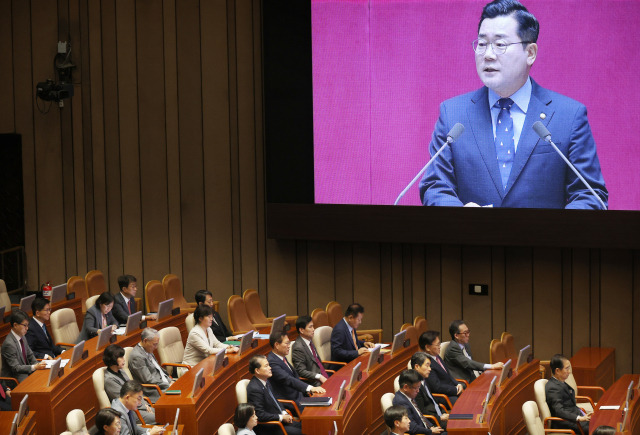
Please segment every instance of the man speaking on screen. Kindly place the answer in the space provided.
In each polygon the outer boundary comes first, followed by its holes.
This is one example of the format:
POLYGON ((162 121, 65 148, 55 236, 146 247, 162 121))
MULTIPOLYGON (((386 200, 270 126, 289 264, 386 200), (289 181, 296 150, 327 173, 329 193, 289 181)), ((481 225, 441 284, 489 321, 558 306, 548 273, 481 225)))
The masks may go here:
POLYGON ((586 106, 567 97, 543 88, 530 78, 529 72, 537 57, 538 20, 522 4, 514 0, 495 0, 484 7, 480 20, 477 40, 473 42, 477 72, 485 86, 478 90, 443 102, 429 148, 432 157, 447 138, 447 134, 456 123, 464 125, 465 131, 454 143, 447 147, 426 171, 420 183, 420 194, 423 205, 449 206, 479 206, 535 208, 604 209, 608 199, 594 140, 587 118, 586 106), (552 141, 574 166, 600 199, 592 193, 547 141, 543 140, 532 127, 539 120, 550 132, 552 141))

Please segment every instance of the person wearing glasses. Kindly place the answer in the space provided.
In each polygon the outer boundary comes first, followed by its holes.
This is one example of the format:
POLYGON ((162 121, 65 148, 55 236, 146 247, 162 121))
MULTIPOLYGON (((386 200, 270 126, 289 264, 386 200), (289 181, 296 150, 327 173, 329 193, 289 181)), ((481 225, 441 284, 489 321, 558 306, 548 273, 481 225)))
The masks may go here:
POLYGON ((11 329, 9 333, 2 344, 0 351, 2 355, 2 368, 0 372, 0 376, 16 378, 20 382, 27 378, 30 374, 36 370, 41 370, 46 368, 46 363, 37 361, 26 339, 24 338, 29 328, 29 316, 23 311, 17 309, 12 311, 10 318, 11 329))
POLYGON ((50 331, 46 326, 46 322, 50 320, 51 308, 49 301, 40 297, 36 297, 32 303, 32 313, 34 314, 29 323, 29 327, 26 334, 26 339, 36 358, 43 359, 51 359, 62 353, 64 349, 60 346, 56 346, 54 342, 50 331))
POLYGON ((584 105, 567 97, 543 88, 530 77, 530 71, 538 55, 539 22, 522 4, 514 0, 494 0, 484 7, 480 19, 477 38, 473 43, 477 73, 485 86, 476 91, 455 97, 442 103, 429 148, 431 157, 440 149, 449 132, 456 123, 460 123, 466 128, 455 143, 446 147, 424 174, 420 183, 420 196, 423 205, 588 209, 603 209, 608 200, 608 195, 584 105), (531 126, 538 121, 542 122, 552 134, 553 141, 595 191, 596 198, 548 143, 541 139, 531 126))
POLYGON ((454 320, 450 325, 449 330, 452 340, 447 349, 444 356, 444 362, 451 375, 456 379, 462 379, 470 383, 478 377, 480 371, 495 369, 501 369, 504 365, 501 361, 493 364, 485 364, 473 360, 469 344, 470 330, 463 320, 454 320))

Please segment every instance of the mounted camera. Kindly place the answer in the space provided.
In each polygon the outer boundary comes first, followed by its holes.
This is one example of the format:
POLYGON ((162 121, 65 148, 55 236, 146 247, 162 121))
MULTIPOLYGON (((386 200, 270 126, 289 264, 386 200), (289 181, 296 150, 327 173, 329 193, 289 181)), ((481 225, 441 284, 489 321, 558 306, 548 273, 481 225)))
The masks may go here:
POLYGON ((44 101, 54 101, 59 102, 64 99, 71 98, 74 94, 74 89, 72 84, 66 83, 55 83, 50 78, 44 82, 37 83, 36 88, 36 96, 44 101))

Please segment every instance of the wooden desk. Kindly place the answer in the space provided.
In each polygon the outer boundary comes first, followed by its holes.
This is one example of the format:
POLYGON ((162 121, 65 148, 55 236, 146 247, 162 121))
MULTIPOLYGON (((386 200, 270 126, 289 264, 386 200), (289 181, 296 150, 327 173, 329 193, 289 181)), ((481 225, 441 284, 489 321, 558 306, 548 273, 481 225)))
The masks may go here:
POLYGON ((590 386, 600 386, 607 390, 615 381, 615 348, 594 348, 586 347, 579 350, 571 359, 572 371, 577 385, 590 386))
POLYGON ((329 407, 306 407, 302 414, 302 432, 308 435, 320 434, 325 435, 333 428, 333 422, 336 421, 340 434, 365 434, 381 433, 386 427, 383 420, 380 400, 383 394, 393 392, 393 380, 407 367, 407 363, 413 354, 418 349, 417 344, 404 349, 392 357, 388 354, 384 354, 384 361, 369 373, 365 371, 369 357, 368 353, 359 357, 335 373, 323 386, 327 391, 325 395, 336 399, 342 381, 349 382, 352 369, 358 362, 362 362, 363 371, 361 381, 351 390, 346 391, 345 398, 338 411, 335 403, 329 407))
MULTIPOLYGON (((33 373, 17 386, 12 392, 12 403, 15 410, 24 396, 29 393, 29 408, 37 412, 38 420, 41 424, 38 430, 38 434, 57 434, 66 431, 66 414, 73 409, 83 409, 88 426, 92 426, 99 407, 93 386, 92 375, 95 370, 104 366, 102 359, 103 349, 96 352, 97 336, 85 342, 85 350, 88 350, 88 357, 72 368, 68 366, 64 368, 64 375, 48 387, 46 386, 49 374, 49 370, 40 370, 33 373)), ((158 322, 149 321, 148 326, 158 330, 170 326, 175 326, 180 329, 182 337, 186 339, 185 311, 178 315, 158 322)), ((118 336, 115 343, 123 347, 133 346, 140 341, 141 330, 127 336, 118 336)), ((60 357, 67 359, 71 357, 71 350, 67 350, 60 357)), ((174 422, 172 417, 165 422, 174 422)))
MULTIPOLYGON (((82 311, 82 302, 80 298, 75 298, 71 300, 64 300, 53 305, 52 308, 52 313, 57 310, 64 308, 71 308, 75 313, 77 322, 80 327, 82 326, 84 319, 82 311)), ((8 320, 10 313, 5 313, 5 318, 8 322, 0 324, 0 343, 2 343, 8 334, 11 328, 8 320)), ((50 321, 47 321, 46 324, 50 332, 51 328, 50 321)))
POLYGON ((623 418, 622 412, 629 384, 633 379, 635 389, 634 398, 631 402, 629 412, 628 430, 623 433, 628 435, 640 433, 640 390, 637 389, 640 381, 640 375, 632 375, 628 374, 623 376, 610 387, 603 395, 598 402, 596 409, 591 419, 588 432, 592 433, 599 425, 607 425, 618 429, 618 424, 622 422, 623 418), (602 410, 601 406, 619 406, 620 408, 616 410, 602 410))
MULTIPOLYGON (((17 431, 17 435, 34 435, 37 433, 36 428, 36 420, 34 411, 29 411, 19 426, 17 431)), ((0 414, 0 434, 9 434, 13 420, 16 414, 16 412, 1 411, 0 414)))
POLYGON ((529 400, 535 400, 533 386, 534 382, 540 378, 539 369, 539 360, 535 359, 522 367, 518 372, 514 371, 511 377, 502 386, 497 388, 495 393, 489 403, 484 423, 478 423, 478 417, 482 412, 484 401, 492 380, 494 376, 500 376, 500 370, 492 370, 486 371, 470 385, 454 404, 451 414, 474 414, 473 420, 449 420, 447 427, 448 432, 471 434, 485 434, 489 432, 496 434, 513 434, 526 433, 526 428, 523 420, 521 407, 523 403, 529 400))

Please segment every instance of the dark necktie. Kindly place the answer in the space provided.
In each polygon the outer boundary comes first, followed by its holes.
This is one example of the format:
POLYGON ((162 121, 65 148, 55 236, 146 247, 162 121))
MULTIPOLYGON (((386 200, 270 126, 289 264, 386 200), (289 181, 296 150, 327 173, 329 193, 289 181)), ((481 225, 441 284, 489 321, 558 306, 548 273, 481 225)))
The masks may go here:
POLYGON ((515 150, 513 126, 513 120, 510 113, 510 109, 514 103, 510 98, 503 98, 498 100, 496 106, 500 108, 496 123, 496 130, 495 145, 498 163, 500 171, 503 188, 506 189, 507 184, 515 156, 515 150))
POLYGON ((420 417, 420 418, 422 422, 426 428, 429 428, 431 425, 428 421, 423 415, 420 411, 418 406, 415 400, 414 399, 410 399, 413 406, 416 411, 420 417))
POLYGON ((26 365, 28 363, 26 351, 23 338, 20 338, 20 342, 22 353, 23 358, 26 365))
POLYGON ((313 355, 315 360, 319 367, 321 372, 321 375, 328 379, 328 374, 325 369, 320 359, 319 358, 314 346, 312 342, 309 343, 313 355))
POLYGON ((50 338, 47 332, 46 326, 43 322, 42 327, 43 331, 46 338, 49 343, 51 342, 50 338))
POLYGON ((135 421, 133 417, 133 411, 129 410, 128 413, 129 421, 131 425, 131 429, 132 433, 135 433, 135 427, 136 429, 135 421))
POLYGON ((269 385, 269 383, 268 382, 265 386, 266 390, 267 390, 268 394, 275 404, 278 409, 280 413, 282 413, 282 409, 279 404, 279 403, 274 396, 269 385))

